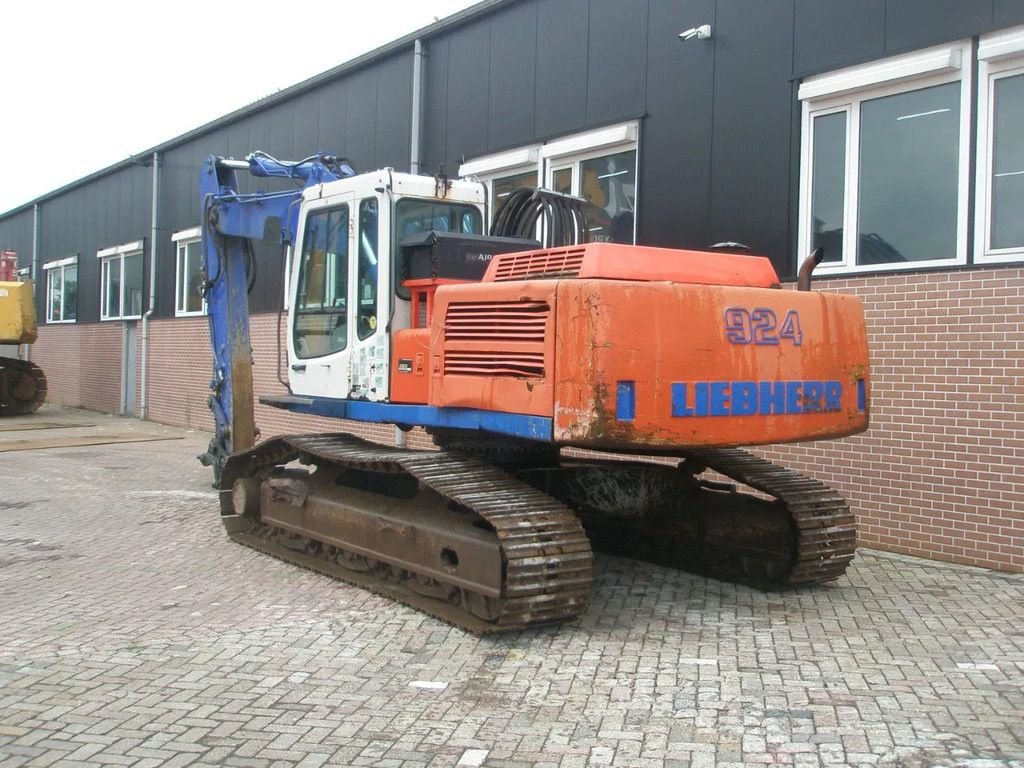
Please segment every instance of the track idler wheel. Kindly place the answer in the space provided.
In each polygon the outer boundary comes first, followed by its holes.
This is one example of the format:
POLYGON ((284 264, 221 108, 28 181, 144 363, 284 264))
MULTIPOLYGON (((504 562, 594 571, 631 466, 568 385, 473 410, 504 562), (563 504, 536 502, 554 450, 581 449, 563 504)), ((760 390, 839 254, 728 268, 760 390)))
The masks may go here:
POLYGON ((261 483, 258 479, 251 477, 238 479, 234 482, 232 492, 232 506, 236 515, 255 520, 259 519, 261 483))

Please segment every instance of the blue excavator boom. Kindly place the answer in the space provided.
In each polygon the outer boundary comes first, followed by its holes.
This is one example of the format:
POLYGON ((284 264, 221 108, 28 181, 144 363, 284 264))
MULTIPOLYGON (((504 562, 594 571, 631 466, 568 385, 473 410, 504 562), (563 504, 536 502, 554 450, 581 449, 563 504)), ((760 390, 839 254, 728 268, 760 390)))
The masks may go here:
POLYGON ((255 272, 251 240, 261 240, 268 245, 288 246, 294 241, 303 189, 356 174, 348 161, 329 154, 318 154, 293 163, 280 161, 263 152, 254 152, 241 161, 211 155, 202 165, 199 181, 202 210, 203 283, 208 312, 213 359, 209 404, 215 420, 215 434, 200 461, 213 467, 218 482, 220 468, 228 454, 254 446, 257 435, 253 414, 252 353, 249 335, 248 295, 255 272), (301 186, 274 192, 240 193, 236 171, 247 171, 257 178, 279 178, 298 182, 301 186))

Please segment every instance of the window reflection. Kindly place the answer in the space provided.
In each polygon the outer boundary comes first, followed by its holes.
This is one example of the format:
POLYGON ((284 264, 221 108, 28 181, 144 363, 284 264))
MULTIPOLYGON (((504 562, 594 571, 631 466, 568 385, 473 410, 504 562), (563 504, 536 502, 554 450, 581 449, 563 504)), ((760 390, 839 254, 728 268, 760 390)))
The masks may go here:
POLYGON ((636 187, 635 178, 636 152, 631 150, 596 158, 583 160, 579 163, 580 183, 580 196, 588 201, 585 211, 588 222, 590 241, 602 242, 633 243, 633 236, 636 187))
POLYGON ((72 265, 64 268, 63 275, 63 288, 62 305, 63 313, 61 317, 62 320, 77 320, 77 265, 72 265))
POLYGON ((814 118, 813 129, 811 200, 811 212, 813 227, 811 250, 823 247, 825 262, 838 262, 842 260, 844 239, 844 209, 845 193, 847 113, 844 111, 814 118))
POLYGON ((376 198, 367 198, 360 202, 359 211, 359 250, 357 291, 358 307, 357 332, 359 339, 366 339, 374 333, 377 327, 378 235, 378 207, 376 198))
POLYGON ((176 310, 178 314, 197 314, 204 311, 203 285, 200 240, 189 240, 177 242, 177 303, 176 310))
POLYGON ((991 202, 992 214, 990 247, 994 249, 1024 247, 1024 74, 998 78, 993 85, 994 110, 993 115, 993 148, 991 202))
POLYGON ((142 315, 143 293, 143 255, 141 251, 125 256, 123 261, 124 279, 124 302, 123 311, 125 316, 138 316, 142 315))
POLYGON ((857 265, 956 258, 960 103, 960 83, 942 85, 865 101, 861 105, 860 167, 857 265))
POLYGON ((482 234, 482 219, 478 209, 471 205, 405 198, 396 203, 396 225, 399 241, 409 236, 432 230, 470 234, 482 234))
POLYGON ((573 167, 555 169, 552 176, 553 180, 552 185, 553 190, 562 194, 573 194, 573 167))
POLYGON ((108 259, 103 262, 103 278, 106 291, 106 316, 110 318, 119 317, 121 313, 120 302, 121 280, 120 282, 121 259, 108 259))
POLYGON ((203 308, 203 285, 200 241, 187 244, 186 249, 186 274, 187 278, 186 311, 191 312, 201 312, 203 308))
POLYGON ((63 276, 63 270, 59 268, 48 272, 48 292, 50 297, 49 314, 48 321, 58 321, 62 319, 63 276))
POLYGON ((527 187, 535 188, 538 184, 536 171, 531 171, 493 179, 492 185, 493 195, 492 207, 493 205, 492 215, 501 207, 510 193, 516 189, 527 187))

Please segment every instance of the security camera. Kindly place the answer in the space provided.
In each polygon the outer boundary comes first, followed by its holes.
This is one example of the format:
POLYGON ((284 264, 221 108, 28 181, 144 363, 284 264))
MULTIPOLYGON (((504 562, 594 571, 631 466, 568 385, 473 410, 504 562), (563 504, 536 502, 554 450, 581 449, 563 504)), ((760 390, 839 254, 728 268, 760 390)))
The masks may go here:
POLYGON ((680 32, 678 36, 681 41, 686 41, 693 38, 702 39, 710 39, 712 35, 711 25, 706 24, 680 32))

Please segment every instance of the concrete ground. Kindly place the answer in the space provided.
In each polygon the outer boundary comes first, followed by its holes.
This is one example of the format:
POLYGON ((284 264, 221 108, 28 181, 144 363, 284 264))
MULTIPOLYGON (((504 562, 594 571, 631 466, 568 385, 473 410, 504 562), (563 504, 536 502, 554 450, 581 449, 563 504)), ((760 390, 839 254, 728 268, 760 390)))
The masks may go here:
POLYGON ((18 431, 27 421, 0 426, 0 684, 0 766, 94 765, 379 766, 703 766, 740 764, 1024 767, 1024 578, 862 550, 847 576, 830 586, 770 595, 628 560, 597 556, 594 602, 581 620, 555 628, 481 639, 352 587, 268 558, 229 541, 220 530, 209 472, 195 461, 208 436, 85 412, 43 408, 36 423, 92 425, 18 431), (150 442, 41 448, 38 442, 62 436, 119 434, 179 438, 150 442))

